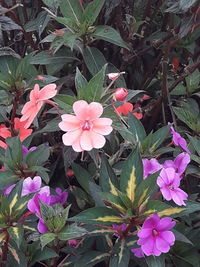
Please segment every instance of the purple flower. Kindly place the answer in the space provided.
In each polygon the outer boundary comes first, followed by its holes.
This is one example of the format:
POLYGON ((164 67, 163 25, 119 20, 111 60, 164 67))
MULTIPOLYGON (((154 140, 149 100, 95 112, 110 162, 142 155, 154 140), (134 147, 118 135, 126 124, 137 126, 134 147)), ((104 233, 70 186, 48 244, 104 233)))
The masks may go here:
POLYGON ((180 206, 182 205, 186 205, 183 200, 187 200, 188 196, 184 191, 179 188, 180 184, 180 179, 179 174, 176 173, 174 168, 165 168, 167 169, 162 169, 162 170, 157 180, 157 183, 160 188, 162 194, 165 199, 169 201, 170 200, 172 199, 176 204, 180 206))
POLYGON ((187 144, 185 139, 183 137, 182 138, 180 134, 176 132, 172 126, 171 125, 170 132, 171 133, 173 137, 172 138, 173 143, 177 146, 179 146, 186 152, 190 154, 190 152, 188 148, 187 149, 187 144))
POLYGON ((154 213, 154 215, 146 219, 141 229, 142 230, 139 230, 137 236, 138 234, 139 239, 137 243, 139 245, 141 245, 141 249, 144 254, 148 256, 153 255, 158 256, 162 253, 166 253, 170 250, 170 246, 174 245, 175 239, 175 238, 174 234, 170 231, 169 230, 175 226, 175 222, 169 217, 167 217, 160 219, 158 215, 154 213))
POLYGON ((58 195, 51 195, 51 203, 49 204, 53 205, 57 203, 59 203, 63 205, 67 200, 68 196, 68 192, 65 192, 60 189, 61 188, 56 188, 56 190, 55 190, 57 194, 58 195))
POLYGON ((134 255, 135 256, 138 258, 144 258, 144 254, 141 248, 134 248, 132 249, 131 250, 131 251, 134 255))
POLYGON ((144 168, 144 177, 142 178, 146 179, 146 177, 154 173, 162 168, 162 165, 154 158, 153 158, 149 160, 145 158, 146 159, 142 159, 143 164, 144 168))
POLYGON ((8 187, 4 190, 4 194, 7 198, 8 196, 12 190, 15 186, 17 184, 14 184, 8 187))
POLYGON ((190 157, 188 153, 183 152, 177 156, 174 161, 170 160, 166 160, 163 165, 164 168, 174 168, 176 172, 180 175, 180 179, 181 177, 181 176, 184 172, 186 170, 187 166, 188 165, 190 161, 190 157))
POLYGON ((35 176, 32 180, 31 177, 26 178, 23 182, 22 193, 21 195, 24 196, 35 192, 39 190, 41 186, 42 181, 40 176, 35 176))
POLYGON ((119 237, 126 228, 127 226, 128 225, 124 223, 120 225, 114 224, 112 226, 113 229, 116 230, 116 233, 114 233, 114 236, 119 237))
POLYGON ((31 149, 26 148, 28 147, 22 146, 22 154, 24 158, 28 153, 33 151, 37 149, 38 148, 34 146, 34 147, 29 148, 31 149))
POLYGON ((78 243, 78 240, 74 239, 72 239, 68 240, 69 247, 70 246, 76 247, 78 243))

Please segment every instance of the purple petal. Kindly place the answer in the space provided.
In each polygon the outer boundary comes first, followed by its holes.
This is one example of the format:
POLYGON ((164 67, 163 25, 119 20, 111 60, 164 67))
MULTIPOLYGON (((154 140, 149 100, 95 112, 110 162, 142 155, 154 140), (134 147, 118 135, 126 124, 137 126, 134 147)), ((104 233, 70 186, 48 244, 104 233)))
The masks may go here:
POLYGON ((166 218, 162 218, 158 224, 157 226, 157 230, 160 232, 161 231, 165 231, 170 229, 174 227, 176 223, 175 221, 171 221, 173 220, 169 217, 164 217, 166 218))
POLYGON ((22 192, 22 196, 24 196, 35 192, 39 190, 41 186, 41 177, 39 176, 35 176, 32 180, 31 177, 29 177, 25 179, 24 179, 23 183, 22 192))
POLYGON ((42 220, 39 220, 37 228, 39 232, 43 234, 47 232, 48 230, 47 226, 44 224, 42 220))
POLYGON ((171 192, 172 198, 175 203, 180 206, 184 205, 185 207, 186 203, 185 205, 184 200, 187 200, 188 196, 187 193, 186 193, 182 190, 180 188, 176 188, 175 190, 171 192))
POLYGON ((154 215, 145 220, 144 225, 143 223, 142 229, 148 228, 151 229, 156 228, 156 227, 159 222, 159 220, 160 220, 158 215, 156 214, 154 214, 154 215))
POLYGON ((161 187, 161 192, 164 198, 168 201, 172 199, 171 191, 167 186, 162 188, 161 187))
POLYGON ((149 256, 153 254, 154 250, 154 242, 155 242, 153 238, 149 238, 145 239, 146 241, 141 247, 142 250, 145 255, 149 256))
POLYGON ((189 164, 190 160, 190 158, 189 154, 182 152, 184 153, 179 154, 176 158, 174 162, 175 164, 175 166, 178 171, 178 172, 180 175, 183 174, 186 169, 188 164, 189 164))
POLYGON ((174 234, 170 231, 165 231, 160 233, 160 237, 165 240, 165 241, 169 243, 170 246, 174 245, 175 239, 175 238, 174 234))
POLYGON ((134 255, 135 256, 138 258, 144 258, 144 254, 141 248, 134 248, 132 249, 131 250, 131 251, 134 255))
POLYGON ((168 252, 170 249, 169 243, 165 241, 167 240, 163 239, 162 238, 158 236, 157 238, 156 236, 156 248, 160 251, 164 253, 168 252))
POLYGON ((152 228, 146 228, 139 230, 137 234, 139 238, 145 238, 149 237, 152 233, 152 228))
POLYGON ((15 186, 17 184, 14 184, 8 187, 4 190, 4 194, 7 198, 8 196, 15 186))

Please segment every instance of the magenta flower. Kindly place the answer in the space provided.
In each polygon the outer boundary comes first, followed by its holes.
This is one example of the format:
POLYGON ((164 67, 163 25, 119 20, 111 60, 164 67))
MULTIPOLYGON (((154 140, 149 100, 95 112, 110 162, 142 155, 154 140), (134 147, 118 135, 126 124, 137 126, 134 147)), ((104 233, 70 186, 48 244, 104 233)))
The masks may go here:
POLYGON ((53 204, 59 203, 63 205, 67 200, 68 196, 68 192, 65 192, 60 189, 61 188, 56 188, 56 190, 55 190, 57 194, 58 195, 51 195, 51 200, 50 205, 55 205, 53 204))
POLYGON ((182 178, 181 176, 185 171, 190 161, 190 157, 188 153, 183 152, 177 156, 174 161, 170 160, 166 160, 163 165, 164 168, 174 168, 176 172, 180 175, 180 178, 182 178))
POLYGON ((114 236, 119 237, 120 237, 125 229, 126 229, 127 226, 128 225, 124 223, 120 225, 114 224, 113 223, 112 227, 115 231, 116 229, 116 233, 114 233, 114 236))
POLYGON ((141 249, 143 253, 147 256, 153 255, 158 256, 162 253, 166 253, 170 250, 170 246, 174 245, 175 239, 175 238, 174 234, 170 231, 169 230, 174 227, 176 223, 169 217, 167 217, 160 219, 158 215, 154 213, 154 215, 146 219, 142 226, 141 230, 139 230, 137 236, 138 234, 139 239, 137 243, 139 245, 141 245, 141 249))
POLYGON ((28 147, 22 146, 22 153, 24 158, 28 153, 33 151, 37 149, 38 148, 34 146, 34 147, 29 148, 31 149, 26 148, 28 147))
POLYGON ((14 184, 8 187, 4 190, 4 194, 7 198, 8 196, 15 186, 17 184, 14 184))
POLYGON ((165 168, 167 169, 162 169, 162 170, 157 180, 157 183, 160 188, 161 192, 163 196, 167 201, 172 200, 178 205, 180 206, 185 205, 184 200, 187 200, 188 196, 184 191, 179 188, 180 184, 180 179, 179 174, 176 173, 174 168, 165 168))
POLYGON ((171 125, 170 132, 171 133, 173 137, 172 138, 173 143, 177 146, 181 147, 184 151, 190 154, 190 152, 188 148, 187 149, 187 144, 185 139, 183 137, 182 138, 180 134, 176 132, 172 126, 171 125))
POLYGON ((141 248, 135 248, 131 249, 131 251, 134 255, 135 257, 140 258, 144 258, 145 257, 143 252, 141 248))
POLYGON ((40 176, 35 176, 32 180, 31 177, 26 178, 23 182, 22 193, 21 195, 24 196, 35 192, 39 190, 41 186, 42 181, 40 176))
POLYGON ((143 159, 142 159, 144 170, 143 178, 146 179, 146 177, 156 172, 162 168, 163 166, 154 158, 153 158, 149 160, 145 158, 143 159))

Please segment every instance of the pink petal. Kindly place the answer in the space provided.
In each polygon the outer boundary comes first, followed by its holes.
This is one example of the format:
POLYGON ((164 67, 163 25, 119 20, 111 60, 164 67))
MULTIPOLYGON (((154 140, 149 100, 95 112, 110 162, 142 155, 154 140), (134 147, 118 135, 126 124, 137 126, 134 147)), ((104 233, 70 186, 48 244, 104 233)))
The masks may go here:
POLYGON ((103 107, 100 103, 94 102, 93 102, 89 104, 87 108, 88 112, 89 120, 94 120, 98 118, 102 115, 103 111, 103 107))
POLYGON ((165 231, 160 233, 160 237, 165 240, 165 241, 169 243, 170 246, 174 245, 175 239, 175 238, 174 234, 170 231, 165 231))
POLYGON ((160 251, 164 253, 168 252, 170 249, 169 243, 164 240, 166 239, 163 239, 158 236, 156 238, 156 248, 160 251))
POLYGON ((185 205, 184 200, 187 200, 188 196, 187 193, 186 193, 182 190, 179 188, 175 189, 175 190, 171 192, 172 198, 175 203, 180 206, 184 205, 185 207, 186 203, 185 205))
POLYGON ((68 132, 63 135, 62 138, 64 145, 69 146, 73 145, 77 140, 80 140, 81 135, 83 131, 81 130, 83 129, 76 129, 78 130, 68 132))
POLYGON ((91 135, 93 146, 93 147, 97 149, 101 148, 105 145, 106 141, 105 137, 104 136, 94 132, 95 131, 91 131, 91 135))
POLYGON ((160 232, 161 231, 165 231, 170 229, 174 227, 176 223, 175 221, 171 221, 173 220, 169 217, 164 217, 166 218, 162 218, 158 224, 157 226, 157 230, 160 232))
POLYGON ((30 100, 35 102, 35 101, 39 99, 39 89, 40 89, 38 84, 35 84, 34 88, 30 93, 30 100))
POLYGON ((172 199, 172 192, 174 191, 170 190, 167 186, 162 188, 161 187, 161 192, 164 198, 169 201, 170 200, 172 199))
POLYGON ((166 174, 168 179, 165 179, 169 181, 168 184, 173 182, 174 179, 176 175, 175 169, 173 168, 166 168, 165 171, 166 174))
POLYGON ((47 226, 40 220, 39 220, 37 228, 39 232, 43 234, 47 232, 48 230, 47 226))
POLYGON ((97 133, 104 135, 107 135, 111 133, 112 131, 112 127, 110 125, 112 124, 112 120, 108 118, 100 118, 93 121, 93 126, 92 130, 97 133))
POLYGON ((82 152, 83 150, 80 144, 80 139, 78 138, 72 145, 73 150, 76 152, 82 152))
POLYGON ((179 174, 183 174, 183 173, 186 169, 186 168, 190 161, 190 157, 189 154, 183 152, 183 153, 180 154, 176 157, 175 162, 174 162, 179 174))
POLYGON ((159 216, 156 214, 154 214, 154 215, 145 220, 144 225, 143 223, 142 229, 146 228, 150 228, 151 229, 156 228, 156 227, 160 220, 159 216))
POLYGON ((87 111, 88 104, 87 102, 83 100, 78 100, 80 101, 76 101, 73 105, 73 109, 75 114, 78 118, 78 119, 83 120, 83 121, 88 120, 88 116, 87 111))
POLYGON ((145 255, 149 256, 153 254, 154 248, 154 242, 155 242, 153 238, 148 238, 144 239, 147 241, 141 246, 141 248, 145 255))
POLYGON ((53 97, 57 94, 56 85, 57 84, 52 84, 54 83, 50 84, 49 84, 43 87, 39 93, 39 99, 41 100, 45 100, 49 99, 53 97))
POLYGON ((91 131, 83 131, 80 139, 80 144, 82 149, 88 151, 92 150, 94 148, 92 140, 92 136, 91 131))
MULTIPOLYGON (((23 115, 27 114, 27 111, 28 113, 31 109, 35 108, 35 102, 32 102, 30 101, 26 103, 22 109, 21 114, 23 115)), ((21 118, 20 121, 23 121, 21 118)), ((23 119, 26 120, 26 119, 27 118, 23 119)))
POLYGON ((141 248, 135 248, 130 250, 132 251, 131 252, 135 254, 133 255, 139 258, 144 258, 144 254, 141 248))
POLYGON ((63 121, 59 123, 59 125, 60 129, 64 131, 73 131, 79 128, 80 128, 80 121, 76 116, 67 114, 65 114, 61 116, 62 120, 63 121))

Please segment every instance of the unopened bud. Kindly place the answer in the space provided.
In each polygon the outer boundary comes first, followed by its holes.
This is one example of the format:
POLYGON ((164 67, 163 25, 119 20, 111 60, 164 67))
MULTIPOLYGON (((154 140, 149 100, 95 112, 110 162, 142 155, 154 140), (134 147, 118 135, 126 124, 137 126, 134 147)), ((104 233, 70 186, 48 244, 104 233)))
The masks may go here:
POLYGON ((128 94, 128 91, 124 88, 117 88, 115 91, 114 96, 115 100, 120 101, 125 101, 126 98, 128 94))
POLYGON ((66 172, 66 175, 70 177, 74 176, 74 171, 72 169, 68 169, 66 172))

